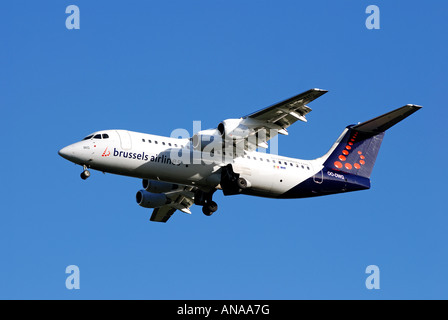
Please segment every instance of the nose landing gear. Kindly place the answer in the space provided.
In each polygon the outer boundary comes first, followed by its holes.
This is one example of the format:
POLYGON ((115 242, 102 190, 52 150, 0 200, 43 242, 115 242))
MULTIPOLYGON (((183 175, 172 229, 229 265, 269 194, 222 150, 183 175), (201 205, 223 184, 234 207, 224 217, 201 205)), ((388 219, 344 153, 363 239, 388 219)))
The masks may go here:
POLYGON ((84 180, 86 180, 89 176, 90 178, 90 171, 89 171, 87 166, 85 165, 83 166, 84 170, 81 174, 80 177, 84 180))

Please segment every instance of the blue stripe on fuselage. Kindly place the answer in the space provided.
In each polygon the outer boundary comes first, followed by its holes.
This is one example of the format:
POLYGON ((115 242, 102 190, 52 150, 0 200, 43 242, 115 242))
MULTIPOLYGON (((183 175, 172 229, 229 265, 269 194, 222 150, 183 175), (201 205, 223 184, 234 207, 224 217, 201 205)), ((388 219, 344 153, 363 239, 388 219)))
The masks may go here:
POLYGON ((313 177, 307 179, 281 195, 277 198, 303 198, 320 196, 355 191, 369 189, 370 187, 370 179, 359 176, 346 173, 327 168, 325 167, 322 171, 318 173, 313 177))

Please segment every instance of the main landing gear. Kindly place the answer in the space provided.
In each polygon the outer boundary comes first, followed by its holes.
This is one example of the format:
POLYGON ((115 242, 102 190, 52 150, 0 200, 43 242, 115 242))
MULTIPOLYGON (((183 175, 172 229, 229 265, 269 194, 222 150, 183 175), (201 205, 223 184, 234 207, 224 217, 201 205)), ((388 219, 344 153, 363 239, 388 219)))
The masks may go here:
POLYGON ((202 211, 206 216, 210 216, 215 212, 217 211, 218 207, 217 203, 213 201, 209 201, 203 206, 202 211))
MULTIPOLYGON (((251 187, 247 180, 240 176, 240 174, 234 172, 231 164, 229 164, 223 168, 222 167, 220 184, 223 191, 224 195, 233 195, 243 193, 245 189, 251 187)), ((194 198, 194 203, 203 207, 202 210, 205 215, 209 216, 218 210, 218 205, 212 199, 213 193, 217 190, 215 189, 209 192, 205 192, 200 190, 196 191, 194 198)))
POLYGON ((80 175, 83 180, 86 180, 89 176, 90 178, 90 171, 89 171, 87 166, 85 165, 83 165, 84 171, 80 174, 82 175, 80 175))
POLYGON ((231 164, 229 164, 223 168, 221 172, 221 187, 223 191, 224 195, 233 195, 242 193, 246 189, 248 188, 248 183, 246 179, 240 177, 240 174, 234 172, 231 164))
POLYGON ((210 216, 219 209, 217 203, 212 200, 213 193, 217 190, 214 190, 210 192, 206 192, 199 190, 195 193, 194 199, 194 203, 197 205, 203 206, 202 211, 206 216, 210 216))

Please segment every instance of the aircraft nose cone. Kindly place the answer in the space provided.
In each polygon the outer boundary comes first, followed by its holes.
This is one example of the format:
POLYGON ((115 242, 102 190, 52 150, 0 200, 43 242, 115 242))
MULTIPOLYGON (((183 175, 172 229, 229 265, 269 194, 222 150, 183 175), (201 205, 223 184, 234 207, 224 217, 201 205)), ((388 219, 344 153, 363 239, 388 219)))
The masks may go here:
POLYGON ((73 153, 71 149, 72 149, 72 148, 68 146, 66 147, 65 147, 59 150, 58 153, 60 156, 66 159, 69 159, 70 157, 73 153))

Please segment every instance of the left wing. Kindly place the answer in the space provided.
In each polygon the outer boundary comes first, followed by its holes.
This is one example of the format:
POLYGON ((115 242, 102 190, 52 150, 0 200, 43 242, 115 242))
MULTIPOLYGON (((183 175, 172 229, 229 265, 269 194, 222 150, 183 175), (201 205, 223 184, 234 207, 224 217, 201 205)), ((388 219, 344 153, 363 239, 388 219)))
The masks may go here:
POLYGON ((156 208, 154 209, 150 219, 150 221, 159 222, 167 222, 168 220, 171 216, 176 210, 176 209, 169 206, 162 206, 164 207, 156 208))
POLYGON ((194 191, 198 188, 190 186, 185 186, 180 189, 165 193, 166 195, 172 202, 159 208, 155 208, 151 216, 150 221, 161 222, 167 222, 176 210, 179 210, 190 215, 192 213, 189 209, 194 203, 194 191))

